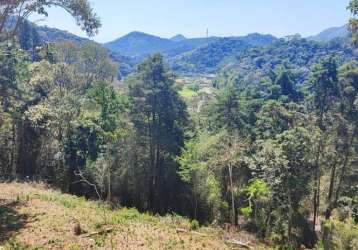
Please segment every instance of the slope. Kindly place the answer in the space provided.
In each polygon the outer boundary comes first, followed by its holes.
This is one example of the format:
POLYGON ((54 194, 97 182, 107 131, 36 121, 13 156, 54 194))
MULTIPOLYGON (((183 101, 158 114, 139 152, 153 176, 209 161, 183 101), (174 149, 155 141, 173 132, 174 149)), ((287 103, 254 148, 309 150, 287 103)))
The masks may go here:
POLYGON ((357 56, 350 44, 349 40, 342 39, 340 40, 333 40, 329 42, 321 42, 311 41, 304 39, 296 39, 290 40, 280 39, 272 44, 262 47, 250 48, 241 53, 238 53, 232 56, 230 61, 223 65, 219 71, 218 77, 222 76, 229 75, 231 79, 235 78, 245 86, 249 84, 254 85, 260 84, 264 81, 270 81, 269 77, 272 72, 278 72, 284 68, 293 74, 294 80, 297 84, 303 83, 309 79, 310 71, 312 67, 323 59, 330 56, 334 56, 339 66, 350 60, 357 60, 357 56))
POLYGON ((195 231, 190 231, 190 221, 177 215, 168 215, 163 217, 140 213, 136 210, 124 208, 118 209, 112 209, 104 204, 64 194, 39 184, 24 184, 15 183, 11 184, 0 184, 0 241, 0 245, 7 249, 229 249, 238 244, 230 245, 227 239, 236 239, 261 249, 253 237, 246 233, 229 233, 217 228, 202 227, 195 231))
POLYGON ((333 39, 346 37, 347 35, 348 37, 349 33, 347 25, 343 25, 345 26, 337 27, 332 27, 325 30, 314 36, 311 36, 306 39, 310 40, 323 42, 321 41, 329 41, 333 39))
POLYGON ((215 41, 204 46, 202 46, 196 49, 169 59, 170 64, 175 71, 186 73, 215 73, 220 66, 226 64, 228 60, 230 60, 233 55, 239 54, 250 48, 258 46, 265 46, 273 43, 278 39, 273 36, 254 33, 243 37, 238 37, 220 38, 215 41))

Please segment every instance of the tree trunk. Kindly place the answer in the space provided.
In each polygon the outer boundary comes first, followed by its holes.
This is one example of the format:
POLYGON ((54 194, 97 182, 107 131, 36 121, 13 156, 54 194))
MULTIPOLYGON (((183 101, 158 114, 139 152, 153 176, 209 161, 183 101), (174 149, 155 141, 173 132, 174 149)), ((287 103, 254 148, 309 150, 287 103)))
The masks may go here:
POLYGON ((264 236, 266 239, 269 235, 268 234, 270 231, 270 227, 271 219, 272 207, 270 203, 270 205, 266 216, 265 227, 264 236))
POLYGON ((232 225, 233 225, 237 224, 235 222, 235 205, 234 192, 232 176, 232 167, 231 162, 228 167, 229 173, 230 186, 231 194, 231 221, 232 225))
POLYGON ((335 184, 336 166, 337 163, 335 162, 332 168, 331 172, 330 181, 328 197, 327 201, 328 205, 325 214, 325 218, 326 220, 330 219, 331 214, 333 207, 332 200, 333 192, 335 184))
POLYGON ((288 223, 287 234, 288 240, 290 243, 292 239, 291 235, 292 237, 292 223, 293 215, 292 206, 291 195, 292 194, 288 193, 288 210, 289 208, 288 217, 288 223))
POLYGON ((315 161, 316 170, 315 173, 315 186, 313 202, 313 210, 314 208, 313 215, 313 228, 315 231, 316 226, 318 213, 319 209, 320 199, 320 166, 319 162, 323 145, 323 141, 320 138, 319 145, 315 161))
POLYGON ((356 134, 357 128, 357 126, 356 126, 353 131, 353 133, 351 137, 345 153, 345 156, 342 167, 339 181, 337 186, 337 190, 335 196, 334 205, 337 204, 340 194, 345 177, 349 160, 350 151, 349 153, 349 151, 353 144, 354 138, 356 134))
POLYGON ((112 165, 111 161, 109 161, 108 174, 108 186, 107 201, 110 202, 111 200, 111 163, 112 165))
POLYGON ((197 219, 197 205, 198 207, 197 194, 195 190, 194 192, 194 204, 195 202, 194 207, 194 218, 197 219))
POLYGON ((16 134, 17 134, 16 124, 16 120, 13 120, 12 129, 12 145, 11 162, 12 180, 16 179, 17 173, 17 138, 16 134))

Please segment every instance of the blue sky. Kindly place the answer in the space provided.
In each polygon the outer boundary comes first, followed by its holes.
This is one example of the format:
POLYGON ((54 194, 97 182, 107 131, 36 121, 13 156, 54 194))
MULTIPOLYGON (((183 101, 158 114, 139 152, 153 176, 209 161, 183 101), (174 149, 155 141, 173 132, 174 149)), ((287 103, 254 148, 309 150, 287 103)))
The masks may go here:
MULTIPOLYGON (((349 0, 91 0, 93 7, 101 19, 103 25, 99 34, 93 39, 99 42, 108 42, 133 31, 140 31, 164 37, 170 37, 178 34, 182 34, 188 37, 201 37, 206 35, 206 29, 209 28, 209 35, 216 36, 234 36, 257 32, 267 34, 269 33, 279 37, 296 33, 306 36, 315 34, 328 27, 345 25, 350 15, 346 9, 349 0)), ((76 26, 74 20, 62 10, 57 8, 50 8, 49 17, 44 21, 39 22, 39 24, 63 29, 78 35, 85 36, 83 32, 76 26)), ((32 20, 38 20, 38 16, 33 16, 32 20)))

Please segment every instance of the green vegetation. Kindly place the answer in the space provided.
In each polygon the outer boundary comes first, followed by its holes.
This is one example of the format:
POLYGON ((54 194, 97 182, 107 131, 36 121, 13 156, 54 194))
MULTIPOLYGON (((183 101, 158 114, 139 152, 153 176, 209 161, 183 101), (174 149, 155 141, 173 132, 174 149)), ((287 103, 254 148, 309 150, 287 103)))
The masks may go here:
POLYGON ((198 96, 197 92, 187 87, 188 88, 185 88, 180 91, 179 90, 179 95, 184 98, 189 98, 198 96))
MULTIPOLYGON (((163 217, 146 213, 140 213, 136 208, 113 208, 109 205, 101 202, 88 200, 59 192, 40 184, 26 184, 13 183, 9 184, 1 184, 0 223, 8 227, 0 227, 0 246, 7 250, 19 249, 24 250, 57 249, 115 249, 119 246, 124 249, 231 249, 225 239, 229 237, 243 238, 251 236, 243 233, 236 233, 234 237, 217 227, 200 227, 197 221, 188 219, 175 214, 169 214, 163 217), (76 227, 80 231, 80 235, 75 234, 76 227), (17 201, 11 200, 14 196, 18 197, 17 201)), ((254 246, 261 247, 258 243, 251 241, 246 243, 254 246)))
MULTIPOLYGON (((0 181, 41 181, 68 194, 17 184, 0 184, 0 243, 9 248, 43 247, 48 244, 50 248, 65 249, 112 248, 119 245, 129 249, 228 249, 228 244, 260 248, 261 243, 280 249, 319 248, 328 249, 355 249, 357 245, 358 197, 358 65, 355 53, 357 1, 352 0, 348 8, 353 14, 350 26, 352 37, 323 43, 292 37, 281 39, 254 34, 243 38, 222 38, 167 61, 161 54, 154 54, 139 63, 137 69, 123 80, 119 82, 119 66, 107 50, 98 44, 70 42, 40 43, 33 27, 23 24, 19 30, 15 27, 0 29, 0 181), (204 76, 178 77, 172 73, 167 63, 177 71, 200 72, 204 76), (34 236, 40 231, 47 232, 43 241, 34 236), (241 243, 238 228, 248 240, 241 243), (90 236, 82 236, 97 230, 105 230, 90 236), (218 72, 216 77, 204 73, 218 72)), ((43 7, 54 5, 65 8, 90 36, 96 32, 100 23, 87 1, 27 1, 34 4, 28 11, 46 15, 43 7)), ((7 12, 0 16, 0 23, 5 23, 23 8, 9 3, 7 12)), ((185 39, 180 42, 169 40, 160 42, 174 44, 189 42, 185 39)))

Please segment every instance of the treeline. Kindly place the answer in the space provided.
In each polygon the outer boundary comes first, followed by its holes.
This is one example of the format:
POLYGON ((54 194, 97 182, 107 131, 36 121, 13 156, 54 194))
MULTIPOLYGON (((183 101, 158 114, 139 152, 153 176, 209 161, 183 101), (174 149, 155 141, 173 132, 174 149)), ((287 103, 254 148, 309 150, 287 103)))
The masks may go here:
MULTIPOLYGON (((323 225, 323 238, 326 249, 331 249, 333 242, 331 220, 337 218, 348 223, 357 223, 358 219, 358 127, 358 62, 352 61, 340 64, 330 55, 310 69, 309 80, 298 86, 291 70, 283 65, 274 70, 259 84, 249 84, 238 79, 226 79, 221 83, 213 101, 209 101, 199 112, 188 113, 186 105, 178 93, 179 87, 175 82, 175 75, 168 70, 161 55, 153 55, 140 64, 135 72, 122 83, 117 81, 119 65, 111 60, 106 50, 94 43, 80 45, 69 42, 45 45, 28 53, 7 33, 3 32, 0 55, 0 179, 4 181, 19 180, 34 180, 45 181, 70 193, 104 200, 160 214, 175 212, 196 219, 201 222, 222 225, 228 223, 253 232, 259 237, 280 245, 296 249, 302 245, 313 247, 317 242, 316 228, 323 225)), ((342 242, 343 248, 353 246, 355 237, 353 230, 342 242)), ((351 5, 352 13, 357 14, 358 6, 354 0, 351 5)), ((356 31, 353 20, 351 30, 356 31)))

